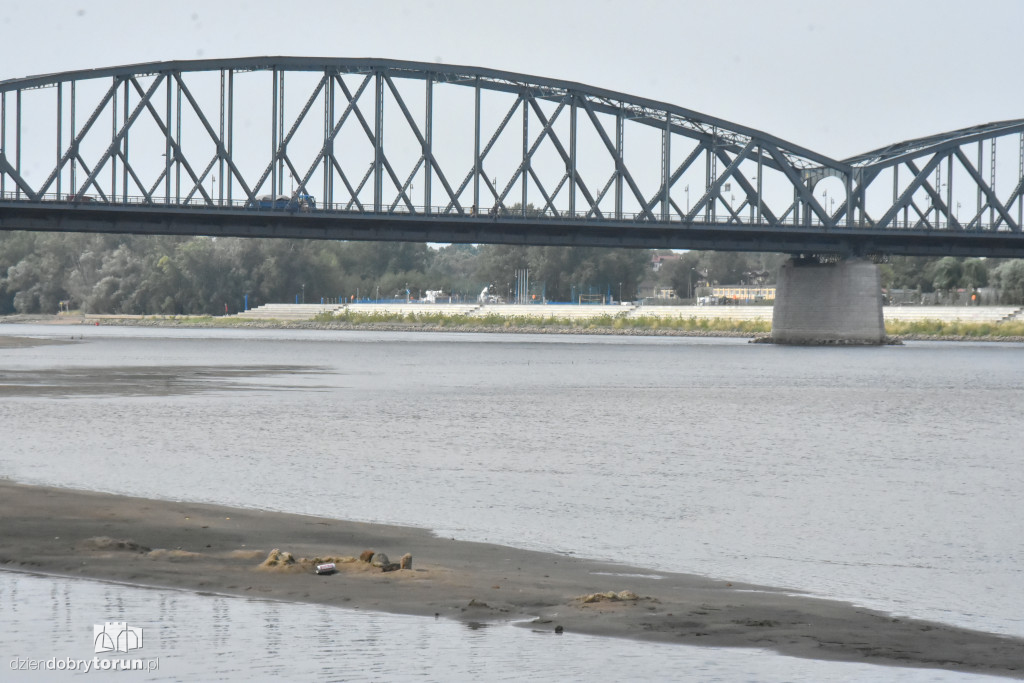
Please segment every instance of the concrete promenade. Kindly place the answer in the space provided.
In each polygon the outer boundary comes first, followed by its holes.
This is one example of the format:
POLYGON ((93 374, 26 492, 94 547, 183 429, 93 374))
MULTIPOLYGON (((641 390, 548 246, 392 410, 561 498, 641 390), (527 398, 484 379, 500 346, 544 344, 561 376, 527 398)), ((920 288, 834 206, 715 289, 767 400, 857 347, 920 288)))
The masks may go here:
MULTIPOLYGON (((772 321, 773 306, 676 306, 542 304, 462 304, 402 302, 397 303, 319 304, 266 304, 233 316, 246 319, 308 320, 326 311, 338 316, 347 312, 368 315, 439 315, 477 317, 498 316, 509 318, 522 318, 579 320, 604 317, 678 319, 723 319, 749 321, 772 321)), ((1012 320, 1024 320, 1024 308, 1011 306, 888 306, 883 308, 884 320, 963 322, 996 323, 1012 320)))

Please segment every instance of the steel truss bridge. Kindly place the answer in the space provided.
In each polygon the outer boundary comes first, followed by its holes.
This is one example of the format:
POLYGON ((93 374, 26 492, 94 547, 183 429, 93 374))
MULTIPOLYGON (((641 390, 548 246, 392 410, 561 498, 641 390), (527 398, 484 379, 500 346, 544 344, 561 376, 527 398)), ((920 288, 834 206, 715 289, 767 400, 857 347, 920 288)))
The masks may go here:
POLYGON ((852 255, 890 254, 1024 256, 1024 120, 1005 121, 904 142, 840 161, 758 131, 676 106, 575 83, 480 68, 388 60, 260 57, 154 63, 59 73, 0 82, 0 230, 19 230, 409 241, 714 249, 852 255))

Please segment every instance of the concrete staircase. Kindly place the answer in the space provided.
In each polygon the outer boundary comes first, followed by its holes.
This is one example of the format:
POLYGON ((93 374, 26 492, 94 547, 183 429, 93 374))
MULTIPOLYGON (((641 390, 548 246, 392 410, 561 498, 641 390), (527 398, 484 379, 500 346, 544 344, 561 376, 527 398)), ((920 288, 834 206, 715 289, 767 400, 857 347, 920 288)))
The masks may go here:
POLYGON ((909 321, 932 320, 947 322, 958 322, 997 323, 1012 319, 1021 313, 1022 309, 1009 306, 980 306, 976 307, 958 306, 888 306, 883 308, 883 316, 886 321, 893 320, 909 321))
POLYGON ((344 307, 334 304, 267 304, 239 313, 234 317, 246 319, 305 320, 309 320, 323 312, 334 311, 344 307))
POLYGON ((1006 322, 1012 320, 1024 320, 1024 308, 1017 308, 1011 313, 1005 317, 999 322, 1006 322))

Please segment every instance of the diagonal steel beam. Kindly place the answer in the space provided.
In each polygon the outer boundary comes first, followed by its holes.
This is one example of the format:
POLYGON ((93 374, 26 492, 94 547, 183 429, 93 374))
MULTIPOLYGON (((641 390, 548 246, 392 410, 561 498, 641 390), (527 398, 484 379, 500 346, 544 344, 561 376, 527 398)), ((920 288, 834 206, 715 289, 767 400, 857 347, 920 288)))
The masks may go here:
POLYGON ((457 203, 456 198, 461 193, 453 193, 452 189, 440 166, 434 157, 433 152, 425 137, 421 132, 415 120, 389 75, 385 74, 385 82, 388 86, 405 118, 421 147, 422 153, 442 184, 451 201, 457 203))
MULTIPOLYGON (((922 183, 922 187, 930 197, 932 204, 940 213, 945 215, 948 221, 952 220, 951 212, 939 193, 933 186, 929 180, 925 179, 922 183)), ((918 167, 914 164, 913 160, 908 160, 905 165, 915 174, 919 172, 918 167)), ((926 217, 922 216, 923 219, 930 224, 926 217)))
MULTIPOLYGON (((95 184, 96 177, 108 161, 115 156, 120 147, 121 142, 130 128, 151 101, 153 95, 161 83, 161 79, 155 79, 148 90, 143 93, 141 98, 130 115, 114 136, 111 142, 86 179, 85 184, 95 184)), ((130 81, 140 88, 136 79, 132 77, 130 81)))
POLYGON ((910 201, 909 207, 914 209, 918 216, 918 220, 914 224, 913 229, 920 229, 923 224, 926 230, 930 230, 934 227, 928 219, 927 216, 928 212, 922 211, 917 205, 915 201, 910 201))
POLYGON ((530 176, 533 178, 538 190, 540 191, 545 202, 545 206, 540 211, 545 212, 549 206, 552 210, 555 216, 561 215, 559 213, 553 204, 553 196, 549 197, 547 192, 533 168, 532 166, 527 169, 530 176))
POLYGON ((346 208, 352 207, 351 206, 354 201, 363 210, 365 210, 361 202, 358 201, 357 197, 373 174, 375 169, 374 164, 371 163, 359 184, 356 188, 352 198, 347 205, 346 208))
POLYGON ((103 191, 102 187, 98 184, 92 172, 79 153, 75 155, 76 159, 86 173, 94 178, 90 181, 86 181, 82 186, 80 190, 77 190, 74 196, 74 201, 80 200, 84 193, 86 188, 91 184, 104 202, 109 202, 109 199, 103 191))
POLYGON ((33 201, 38 201, 43 193, 36 194, 35 192, 27 182, 17 171, 13 166, 8 163, 2 150, 0 150, 0 175, 5 174, 10 176, 18 187, 33 201))
MULTIPOLYGON (((179 141, 172 136, 169 127, 155 110, 151 100, 144 97, 139 106, 144 103, 164 137, 170 148, 174 163, 184 167, 192 181, 198 184, 198 178, 180 147, 179 141)), ((130 80, 140 95, 145 95, 138 83, 134 78, 130 80)), ((171 160, 169 156, 166 168, 170 168, 171 160)), ((170 203, 170 197, 166 196, 165 201, 170 203)), ((243 183, 243 188, 245 187, 243 178, 238 180, 243 183)), ((168 93, 170 86, 170 79, 168 79, 168 93)), ((180 186, 177 191, 180 193, 180 186)))
POLYGON ((671 190, 672 186, 699 157, 704 150, 699 144, 693 150, 659 188, 646 205, 648 211, 653 212, 654 207, 666 197, 666 192, 671 190))
POLYGON ((216 164, 218 159, 216 153, 210 160, 200 175, 196 185, 191 188, 186 195, 184 202, 188 204, 197 191, 207 200, 206 203, 211 206, 214 204, 212 196, 207 194, 203 184, 211 171, 216 164))
MULTIPOLYGON (((779 164, 780 168, 792 184, 797 195, 822 221, 826 228, 835 227, 829 218, 827 213, 804 184, 794 168, 775 145, 767 141, 762 141, 760 146, 779 164)), ((790 211, 785 213, 788 215, 790 211)))
MULTIPOLYGON (((568 170, 562 177, 559 182, 551 193, 551 203, 555 200, 562 189, 566 184, 570 176, 568 170)), ((551 208, 557 215, 557 211, 552 203, 551 208)), ((567 212, 568 217, 573 217, 572 214, 567 212)))
MULTIPOLYGON (((733 176, 744 191, 747 197, 747 201, 752 203, 751 198, 759 198, 759 194, 743 173, 740 173, 733 176)), ((776 226, 779 222, 761 197, 760 206, 760 211, 763 218, 767 218, 769 225, 776 226)), ((729 158, 725 150, 719 148, 715 152, 724 163, 729 164, 729 158)))
MULTIPOLYGON (((357 103, 352 110, 367 136, 370 143, 376 150, 377 147, 377 138, 372 127, 368 123, 362 113, 357 103)), ((393 184, 396 189, 400 187, 401 183, 391 164, 385 155, 381 152, 380 159, 381 164, 387 172, 393 184)), ((352 102, 349 91, 346 85, 339 76, 338 81, 346 97, 352 102)), ((405 198, 409 209, 413 210, 412 205, 407 196, 405 198)))
MULTIPOLYGON (((567 104, 563 100, 557 106, 550 119, 544 126, 524 156, 519 165, 511 177, 508 184, 509 188, 518 179, 522 176, 525 188, 526 176, 533 177, 540 187, 543 197, 547 200, 547 195, 544 189, 531 165, 532 157, 543 141, 550 133, 552 126, 567 104)), ((524 117, 527 116, 527 99, 525 94, 522 98, 524 109, 524 117)), ((445 210, 446 214, 451 208, 451 204, 445 210)), ((526 142, 525 133, 524 134, 524 147, 526 142)), ((522 207, 525 212, 525 202, 522 207)))
POLYGON ((361 203, 358 198, 357 191, 351 184, 336 158, 331 154, 328 158, 333 170, 336 170, 350 194, 350 199, 345 208, 351 207, 353 201, 360 211, 365 211, 365 207, 361 203))
POLYGON ((393 201, 389 208, 389 212, 393 212, 397 207, 400 200, 404 197, 408 198, 407 192, 416 174, 423 165, 425 161, 425 157, 421 155, 411 171, 406 178, 400 190, 400 194, 393 201))
MULTIPOLYGON (((876 168, 872 167, 853 173, 857 183, 852 189, 849 196, 840 206, 833 217, 834 221, 838 225, 840 221, 847 213, 850 209, 849 204, 852 202, 854 209, 859 208, 861 212, 861 226, 867 214, 865 208, 866 191, 870 184, 881 172, 883 168, 876 168)), ((853 227, 852 221, 848 224, 853 227)))
MULTIPOLYGON (((279 141, 276 149, 268 165, 260 176, 255 186, 260 188, 273 171, 276 164, 283 160, 288 165, 293 178, 300 177, 290 160, 286 160, 286 152, 287 146, 303 121, 320 93, 324 88, 328 80, 326 73, 318 82, 304 106, 293 122, 287 134, 279 141)), ((305 185, 309 177, 301 179, 299 186, 299 192, 305 191, 305 185)), ((178 78, 180 84, 180 76, 178 78)))
MULTIPOLYGON (((68 161, 78 157, 78 149, 81 142, 88 133, 106 106, 116 94, 121 81, 115 78, 111 85, 77 135, 70 141, 67 149, 54 170, 43 183, 39 192, 40 197, 52 185, 59 174, 68 161)), ((158 74, 157 81, 165 77, 158 74)))
POLYGON ((889 225, 900 209, 904 208, 912 199, 913 195, 927 179, 941 161, 941 157, 936 153, 932 158, 915 176, 900 195, 897 200, 882 217, 879 222, 879 227, 884 228, 889 225))
MULTIPOLYGON (((742 161, 746 159, 756 145, 755 140, 751 139, 740 151, 735 158, 731 160, 726 168, 710 185, 705 192, 692 207, 690 212, 686 217, 686 222, 692 222, 704 207, 715 199, 721 199, 721 188, 725 181, 732 177, 742 161)), ((721 202, 728 207, 728 202, 721 202)), ((730 213, 733 213, 731 207, 729 207, 730 213)), ((727 154, 723 159, 728 160, 727 154)))
MULTIPOLYGON (((552 134, 547 137, 549 137, 564 162, 569 173, 571 173, 576 185, 583 194, 592 209, 596 209, 593 197, 574 165, 573 160, 556 135, 552 134)), ((528 100, 537 117, 542 123, 546 123, 546 116, 533 95, 529 93, 528 100)))
MULTIPOLYGON (((352 200, 363 210, 362 205, 354 194, 354 190, 333 153, 333 146, 336 138, 344 124, 354 108, 355 103, 366 89, 373 78, 372 74, 367 74, 349 102, 345 110, 336 122, 331 120, 331 132, 326 138, 322 147, 311 165, 311 169, 325 159, 329 159, 330 168, 337 171, 350 194, 350 200, 347 206, 351 206, 352 200)), ((341 82, 340 74, 334 73, 330 75, 333 82, 341 82)), ((333 93, 332 95, 332 109, 333 107, 333 93)))
MULTIPOLYGON (((606 183, 596 197, 596 202, 599 207, 601 202, 613 185, 617 177, 617 172, 613 171, 613 172, 606 183)), ((587 213, 586 217, 588 218, 594 215, 599 218, 603 218, 605 216, 599 211, 596 212, 592 210, 587 213)))
POLYGON ((148 197, 148 203, 153 203, 153 195, 155 194, 158 187, 168 173, 168 169, 164 167, 152 185, 146 193, 144 190, 144 194, 148 197))
MULTIPOLYGON (((126 173, 131 177, 139 191, 141 191, 147 203, 151 203, 151 194, 148 194, 140 179, 131 165, 126 155, 123 151, 119 150, 118 155, 122 160, 126 173)), ((127 194, 127 187, 125 191, 127 194)))
MULTIPOLYGON (((984 180, 981 175, 973 165, 968 161, 960 148, 957 148, 954 153, 977 184, 986 197, 990 207, 995 209, 1001 217, 1014 232, 1020 232, 1021 228, 1013 219, 1003 205, 998 199, 991 187, 984 180)), ((995 225, 989 227, 994 230, 998 225, 998 221, 995 225)))
MULTIPOLYGON (((479 155, 474 161, 474 165, 460 184, 455 195, 459 197, 477 173, 482 173, 482 164, 484 159, 491 149, 509 122, 519 106, 519 99, 510 109, 491 137, 486 145, 479 155)), ((496 199, 500 200, 498 193, 493 187, 489 181, 485 183, 490 187, 496 199)))
POLYGON ((650 220, 657 220, 653 213, 646 205, 646 201, 616 148, 588 102, 584 100, 584 108, 596 131, 615 161, 616 168, 626 182, 641 208, 643 214, 650 220))

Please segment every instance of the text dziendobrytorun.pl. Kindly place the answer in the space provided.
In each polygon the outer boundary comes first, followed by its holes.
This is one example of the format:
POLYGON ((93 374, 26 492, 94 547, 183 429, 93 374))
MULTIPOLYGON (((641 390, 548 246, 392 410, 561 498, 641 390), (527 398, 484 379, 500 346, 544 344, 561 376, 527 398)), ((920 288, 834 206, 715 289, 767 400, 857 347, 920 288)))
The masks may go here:
POLYGON ((10 669, 16 671, 80 671, 86 673, 93 671, 144 671, 151 672, 159 669, 159 659, 140 659, 106 658, 94 657, 90 659, 63 658, 35 659, 25 659, 16 657, 11 659, 9 665, 10 669))

